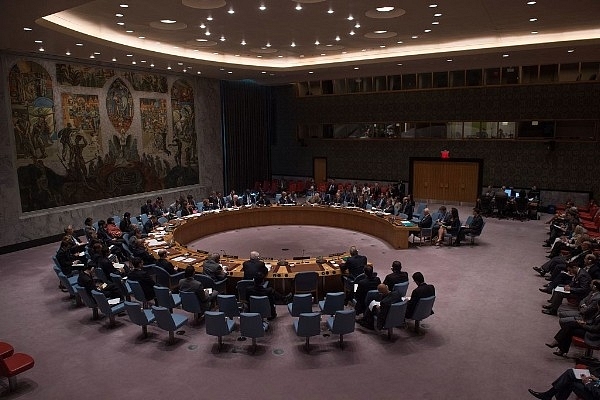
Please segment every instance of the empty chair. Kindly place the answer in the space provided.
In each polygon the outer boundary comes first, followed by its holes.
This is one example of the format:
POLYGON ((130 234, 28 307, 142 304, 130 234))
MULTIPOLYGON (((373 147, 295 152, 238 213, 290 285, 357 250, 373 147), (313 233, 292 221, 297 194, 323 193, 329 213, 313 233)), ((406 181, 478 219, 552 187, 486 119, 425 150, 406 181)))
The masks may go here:
POLYGON ((319 307, 322 314, 329 315, 334 315, 338 311, 344 309, 344 292, 334 292, 332 293, 327 293, 324 300, 319 301, 319 307))
POLYGON ((252 344, 253 352, 256 351, 257 344, 256 343, 256 339, 265 335, 265 332, 268 328, 268 323, 263 321, 262 316, 258 313, 240 313, 240 334, 245 337, 249 337, 252 338, 252 344))
POLYGON ((185 291, 181 291, 179 294, 181 301, 182 309, 186 311, 194 314, 194 320, 198 321, 205 311, 196 294, 197 293, 185 291))
POLYGON ((131 301, 131 295, 132 291, 131 288, 127 282, 119 275, 112 273, 111 272, 110 277, 112 281, 116 286, 120 293, 127 301, 131 301))
POLYGON ((295 275, 294 281, 294 294, 307 293, 315 293, 315 299, 318 299, 318 272, 300 272, 295 275))
POLYGON ((13 346, 8 343, 4 342, 0 342, 0 358, 5 358, 10 356, 14 354, 14 350, 13 346))
POLYGON ((175 308, 181 305, 181 299, 179 294, 175 294, 170 292, 169 288, 154 285, 154 291, 156 295, 156 299, 159 306, 167 308, 171 312, 173 312, 173 308, 175 308))
POLYGON ((171 344, 175 341, 174 332, 188 322, 188 318, 182 315, 174 313, 170 313, 168 309, 164 307, 156 306, 152 306, 152 311, 156 319, 158 327, 164 330, 169 332, 169 336, 167 344, 171 344))
POLYGON ((88 307, 92 309, 93 313, 92 318, 93 320, 97 320, 99 316, 98 315, 98 307, 95 301, 92 297, 90 297, 86 290, 82 287, 78 285, 75 285, 74 287, 83 303, 84 304, 88 307))
POLYGON ((428 297, 419 299, 417 304, 410 319, 415 320, 415 331, 419 333, 420 325, 420 321, 428 317, 432 314, 432 310, 435 299, 435 296, 428 297))
POLYGON ((226 316, 230 319, 240 316, 240 311, 238 305, 237 299, 236 299, 235 295, 225 295, 219 294, 217 297, 217 301, 218 307, 220 312, 224 312, 226 316))
POLYGON ((141 286, 137 281, 133 280, 129 280, 127 281, 136 300, 142 303, 144 309, 145 308, 149 308, 149 300, 147 299, 141 286))
POLYGON ((164 269, 156 265, 152 265, 149 269, 150 269, 149 273, 155 276, 155 280, 158 285, 171 289, 172 289, 178 286, 180 280, 184 278, 184 271, 177 272, 176 274, 170 274, 164 269))
POLYGON ((401 297, 405 297, 406 295, 409 284, 409 283, 407 280, 406 282, 398 283, 393 286, 393 290, 399 292, 399 293, 401 297))
POLYGON ((388 333, 388 339, 391 339, 394 327, 404 326, 405 322, 405 317, 407 306, 407 301, 403 301, 401 302, 392 304, 388 313, 385 321, 383 325, 383 329, 387 329, 388 333))
POLYGON ((124 311, 124 304, 120 303, 113 305, 109 304, 109 302, 104 293, 93 290, 92 295, 97 305, 99 310, 109 318, 109 327, 114 327, 116 322, 115 319, 115 315, 120 313, 124 311))
POLYGON ((17 375, 30 369, 34 366, 35 363, 33 358, 27 354, 21 353, 15 353, 5 358, 0 358, 0 376, 8 377, 9 387, 8 392, 11 392, 15 390, 17 386, 17 375))
POLYGON ((415 240, 415 238, 419 238, 419 245, 423 245, 424 242, 429 242, 430 244, 432 240, 434 235, 433 234, 433 228, 429 227, 430 228, 420 228, 419 234, 415 236, 413 232, 413 244, 415 240))
POLYGON ((67 290, 69 294, 70 297, 75 299, 75 300, 78 305, 80 304, 80 300, 78 297, 78 293, 75 289, 75 287, 79 285, 77 285, 77 279, 76 275, 75 277, 67 278, 62 272, 58 272, 57 275, 59 279, 59 280, 62 284, 67 290), (73 278, 75 278, 73 283, 72 283, 73 278))
POLYGON ((238 299, 242 304, 247 306, 248 301, 247 300, 246 292, 247 288, 254 285, 254 281, 252 280, 240 280, 237 284, 236 288, 238 293, 238 299))
POLYGON ((209 288, 217 290, 221 292, 225 292, 225 284, 227 280, 227 277, 221 280, 217 281, 205 274, 195 274, 194 279, 202 283, 204 288, 209 288))
POLYGON ((334 334, 338 334, 340 347, 343 349, 343 335, 348 334, 354 332, 355 328, 355 319, 356 315, 355 310, 350 309, 348 310, 340 310, 335 312, 335 316, 327 317, 327 323, 328 329, 334 334))
POLYGON ((148 336, 147 329, 148 325, 155 321, 155 316, 151 310, 141 308, 139 303, 127 301, 123 303, 130 320, 135 324, 141 326, 144 339, 148 336))
POLYGON ((310 349, 310 343, 309 341, 310 337, 320 335, 320 313, 314 312, 310 313, 304 313, 300 314, 299 318, 294 321, 294 329, 297 335, 305 338, 305 350, 308 352, 310 349))
POLYGON ((233 320, 226 318, 225 313, 221 312, 207 311, 205 314, 205 320, 206 334, 218 337, 218 350, 220 351, 222 344, 222 337, 231 334, 235 326, 235 322, 233 320))
POLYGON ((268 296, 250 296, 249 303, 249 312, 252 313, 256 312, 260 314, 262 318, 271 318, 272 316, 270 302, 268 296))
POLYGON ((294 317, 298 317, 302 313, 308 313, 312 312, 312 295, 308 293, 304 294, 294 294, 292 303, 287 304, 288 312, 289 310, 290 315, 294 317))

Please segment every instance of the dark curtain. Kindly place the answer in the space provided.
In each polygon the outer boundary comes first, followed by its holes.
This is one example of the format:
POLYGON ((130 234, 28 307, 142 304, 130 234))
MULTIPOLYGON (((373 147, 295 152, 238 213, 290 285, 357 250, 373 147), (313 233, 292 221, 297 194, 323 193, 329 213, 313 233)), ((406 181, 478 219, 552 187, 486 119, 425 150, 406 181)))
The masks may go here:
POLYGON ((270 144, 273 122, 273 106, 270 88, 247 82, 235 82, 221 81, 222 105, 222 116, 224 160, 224 184, 225 194, 232 190, 239 193, 248 188, 253 188, 256 181, 261 182, 266 179, 271 180, 270 144))

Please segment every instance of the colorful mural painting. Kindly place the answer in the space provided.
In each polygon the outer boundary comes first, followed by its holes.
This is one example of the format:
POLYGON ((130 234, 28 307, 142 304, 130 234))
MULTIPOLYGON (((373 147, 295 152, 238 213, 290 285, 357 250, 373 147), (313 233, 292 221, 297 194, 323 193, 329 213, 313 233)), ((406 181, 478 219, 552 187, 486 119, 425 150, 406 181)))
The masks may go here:
MULTIPOLYGON (((181 79, 174 84, 170 101, 163 95, 156 98, 143 98, 131 92, 126 83, 127 72, 110 79, 105 79, 103 88, 80 84, 81 88, 74 93, 66 88, 73 86, 74 80, 66 81, 63 67, 56 66, 56 78, 64 90, 59 93, 60 109, 55 111, 52 77, 42 65, 31 61, 22 61, 13 65, 9 73, 12 119, 17 157, 17 171, 21 196, 22 211, 26 212, 198 183, 199 177, 194 116, 193 86, 181 79), (137 119, 138 112, 134 97, 139 100, 139 123, 137 119), (173 117, 173 126, 168 123, 169 111, 173 117)), ((102 80, 98 77, 111 78, 107 70, 70 66, 72 71, 94 70, 96 86, 102 80)))
POLYGON ((101 68, 86 66, 66 64, 56 64, 56 75, 57 81, 60 85, 67 86, 95 87, 100 88, 104 86, 107 81, 115 75, 114 69, 101 68))
POLYGON ((167 81, 166 77, 160 75, 147 73, 133 72, 125 72, 124 76, 130 83, 133 88, 137 91, 141 91, 161 93, 167 93, 168 89, 167 81))

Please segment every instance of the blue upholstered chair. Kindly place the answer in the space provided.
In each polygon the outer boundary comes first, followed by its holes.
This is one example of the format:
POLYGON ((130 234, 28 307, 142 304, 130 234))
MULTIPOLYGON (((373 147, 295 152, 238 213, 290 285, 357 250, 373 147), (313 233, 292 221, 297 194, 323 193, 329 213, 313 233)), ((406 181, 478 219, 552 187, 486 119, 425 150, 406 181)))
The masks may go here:
POLYGON ((246 293, 247 288, 254 285, 254 281, 252 280, 241 280, 237 283, 236 287, 238 294, 238 298, 239 302, 247 308, 248 302, 247 298, 246 293))
POLYGON ((355 328, 355 320, 356 314, 354 310, 351 309, 347 310, 340 310, 335 312, 335 317, 327 317, 327 325, 329 330, 334 334, 338 334, 340 347, 343 349, 343 335, 348 334, 354 332, 355 328))
POLYGON ((108 327, 114 327, 116 323, 115 316, 120 313, 124 311, 124 304, 120 302, 114 305, 110 304, 104 293, 94 290, 93 289, 92 295, 100 311, 109 318, 109 322, 108 327))
POLYGON ((405 297, 406 295, 409 284, 409 283, 407 280, 406 282, 398 283, 394 285, 393 290, 397 292, 399 292, 399 294, 401 297, 405 297))
POLYGON ((156 283, 160 286, 167 287, 165 288, 173 289, 178 286, 180 280, 184 278, 184 271, 181 271, 174 274, 170 274, 163 268, 153 264, 150 268, 151 270, 150 274, 155 276, 156 283))
POLYGON ((194 321, 197 322, 204 313, 205 311, 197 296, 194 292, 181 291, 179 294, 181 301, 182 308, 183 310, 194 314, 194 321))
POLYGON ((262 317, 264 319, 272 317, 270 304, 269 300, 267 296, 250 296, 249 303, 249 313, 259 313, 262 317))
POLYGON ((137 301, 141 302, 143 306, 143 308, 149 308, 149 300, 147 299, 141 286, 138 281, 132 280, 128 280, 127 282, 129 285, 131 289, 132 293, 137 301))
POLYGON ((407 301, 403 301, 391 305, 385 322, 382 329, 387 329, 388 333, 388 339, 391 339, 394 327, 399 327, 404 326, 405 322, 405 317, 407 306, 407 301))
POLYGON ((209 276, 205 274, 195 274, 194 279, 202 283, 204 288, 209 288, 217 290, 220 292, 225 292, 225 284, 227 280, 227 277, 221 280, 217 281, 214 280, 209 276))
POLYGON ((435 300, 435 296, 431 296, 426 298, 421 298, 415 307, 413 314, 410 319, 414 320, 415 324, 415 332, 420 333, 420 321, 427 318, 432 314, 432 310, 435 300))
POLYGON ((235 295, 225 295, 219 294, 217 297, 217 303, 220 311, 225 313, 226 317, 230 319, 240 316, 240 311, 238 305, 237 299, 236 299, 235 295))
POLYGON ((315 293, 315 299, 318 299, 318 273, 313 271, 309 271, 307 272, 301 272, 297 273, 294 279, 294 294, 309 293, 315 293))
POLYGON ((222 340, 223 336, 229 335, 233 330, 235 326, 235 322, 233 320, 226 318, 225 313, 222 312, 206 311, 204 315, 205 315, 205 322, 206 334, 218 337, 218 349, 220 352, 222 345, 222 340))
POLYGON ((300 314, 299 318, 294 321, 294 329, 297 335, 305 338, 305 349, 308 353, 310 350, 310 337, 320 335, 320 320, 321 314, 317 312, 313 312, 307 313, 300 314))
POLYGON ((262 320, 262 316, 258 313, 240 313, 240 334, 245 337, 248 337, 252 338, 252 348, 255 353, 257 345, 256 339, 264 336, 266 331, 268 328, 268 323, 262 320))
POLYGON ((135 324, 141 326, 144 339, 148 336, 147 330, 147 326, 155 321, 155 316, 151 310, 141 308, 139 303, 127 301, 123 303, 130 320, 135 324))
POLYGON ((154 291, 156 295, 156 299, 159 306, 167 308, 172 313, 174 308, 178 307, 182 302, 179 294, 171 293, 169 289, 165 287, 154 285, 154 291))
POLYGON ((331 293, 327 293, 324 300, 319 301, 319 307, 322 314, 327 315, 334 315, 338 311, 344 309, 344 296, 345 296, 343 292, 333 292, 331 293))
POLYGON ((294 317, 298 317, 302 313, 308 313, 312 312, 312 296, 309 292, 305 294, 294 294, 292 303, 287 304, 288 312, 289 310, 290 315, 294 317))
POLYGON ((82 302, 89 308, 91 308, 93 312, 92 317, 93 320, 97 320, 99 316, 98 313, 98 307, 95 301, 92 297, 90 297, 86 290, 82 287, 78 285, 74 285, 74 289, 77 293, 82 302))
POLYGON ((131 296, 132 292, 131 288, 127 282, 127 281, 122 278, 122 276, 117 274, 112 273, 111 272, 110 277, 113 283, 114 283, 121 294, 126 300, 127 301, 131 301, 131 296))
POLYGON ((68 292, 70 297, 75 298, 77 302, 77 293, 74 287, 77 283, 77 276, 71 277, 72 278, 68 278, 60 271, 56 273, 62 285, 66 288, 68 292))
POLYGON ((175 341, 174 332, 188 322, 188 318, 182 315, 174 313, 170 313, 168 309, 164 307, 156 306, 152 306, 152 311, 156 319, 158 327, 164 330, 169 332, 169 338, 166 344, 171 344, 175 341))

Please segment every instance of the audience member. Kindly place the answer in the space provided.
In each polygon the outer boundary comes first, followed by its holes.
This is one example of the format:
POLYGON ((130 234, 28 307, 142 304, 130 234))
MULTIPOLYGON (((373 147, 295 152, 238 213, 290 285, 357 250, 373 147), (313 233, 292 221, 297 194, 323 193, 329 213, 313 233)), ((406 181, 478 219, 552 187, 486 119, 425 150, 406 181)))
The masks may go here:
POLYGON ((416 306, 421 298, 426 298, 435 295, 435 289, 433 285, 425 283, 424 277, 421 272, 416 272, 412 275, 413 281, 418 285, 412 292, 410 298, 407 305, 406 318, 411 319, 414 312, 416 306))
POLYGON ((461 227, 461 223, 459 217, 458 210, 452 206, 450 213, 450 217, 448 220, 444 220, 440 226, 438 230, 438 238, 436 242, 437 246, 441 245, 444 239, 444 234, 450 234, 453 236, 457 237, 461 227))
POLYGON ((471 222, 468 226, 462 227, 460 228, 456 237, 456 241, 454 243, 455 246, 460 246, 462 240, 464 240, 466 234, 476 235, 480 235, 483 228, 483 219, 480 214, 480 210, 474 207, 473 212, 473 218, 471 222))
POLYGON ((385 324, 391 305, 395 303, 399 302, 403 299, 398 292, 389 289, 387 285, 383 284, 379 284, 377 288, 380 300, 378 305, 375 303, 372 308, 368 303, 366 306, 363 319, 358 322, 364 327, 371 330, 375 329, 374 322, 374 317, 377 316, 377 329, 382 330, 385 324))
POLYGON ((107 298, 122 298, 116 286, 112 283, 105 283, 98 280, 94 277, 92 265, 88 264, 84 268, 82 272, 78 275, 77 284, 83 288, 88 293, 89 297, 93 299, 92 292, 94 290, 102 292, 107 298))
POLYGON ((195 293, 201 305, 203 311, 208 311, 213 307, 219 293, 215 290, 210 290, 210 295, 208 290, 203 287, 202 283, 194 279, 195 270, 193 265, 188 265, 184 272, 184 278, 179 281, 179 291, 191 292, 195 293))
POLYGON ((242 266, 242 270, 244 274, 243 280, 250 280, 254 279, 257 273, 261 273, 263 277, 268 274, 268 270, 265 264, 259 257, 259 253, 256 251, 252 251, 250 254, 250 259, 244 262, 242 266))
POLYGON ((255 273, 254 279, 254 284, 248 287, 246 291, 246 299, 249 303, 250 299, 250 296, 266 296, 268 297, 271 309, 271 317, 268 318, 268 320, 273 320, 277 315, 275 304, 276 301, 281 301, 285 303, 289 303, 292 299, 292 295, 290 292, 288 295, 284 296, 271 287, 265 287, 264 282, 264 276, 261 272, 255 273))
POLYGON ((219 281, 227 277, 227 274, 223 267, 220 263, 220 257, 219 253, 213 253, 207 257, 203 264, 203 273, 211 278, 215 281, 219 281))
POLYGON ((556 315, 559 307, 561 305, 564 298, 572 299, 578 302, 586 296, 590 289, 591 278, 585 269, 581 268, 576 264, 570 264, 566 267, 568 272, 571 277, 571 282, 563 287, 563 292, 556 289, 552 292, 552 296, 548 305, 544 305, 542 312, 545 314, 556 315))
POLYGON ((578 318, 571 318, 567 321, 563 321, 560 329, 554 337, 554 341, 551 343, 546 343, 546 346, 553 348, 558 348, 558 350, 552 353, 558 356, 565 357, 570 348, 573 336, 586 338, 586 342, 600 344, 600 311, 598 311, 589 319, 585 320, 578 318))
POLYGON ((177 273, 177 267, 175 266, 167 259, 168 253, 166 249, 160 249, 158 252, 159 259, 155 261, 156 265, 162 268, 168 273, 172 275, 177 273))
POLYGON ((145 214, 149 216, 155 214, 154 205, 153 207, 152 200, 150 199, 148 199, 144 205, 142 205, 140 210, 140 214, 145 214))
POLYGON ((355 293, 355 305, 356 315, 360 314, 364 312, 366 307, 365 300, 367 296, 368 291, 372 290, 376 290, 378 286, 381 282, 380 278, 374 275, 373 266, 368 265, 363 268, 364 278, 360 280, 356 283, 357 287, 355 293))
POLYGON ((393 261, 391 268, 392 272, 385 277, 383 283, 388 286, 389 290, 392 291, 395 284, 399 283, 408 282, 408 273, 402 270, 402 266, 401 262, 396 260, 397 261, 393 261))
POLYGON ((419 221, 418 223, 418 227, 421 228, 431 228, 433 223, 432 216, 431 216, 429 208, 424 208, 423 211, 423 215, 419 221))
POLYGON ((91 217, 87 217, 84 222, 84 231, 86 238, 88 242, 92 239, 92 234, 96 234, 97 232, 96 228, 93 225, 93 220, 91 217))
POLYGON ((575 372, 574 368, 569 368, 558 378, 553 382, 551 388, 544 392, 538 392, 528 388, 529 393, 536 398, 544 400, 550 400, 554 397, 558 400, 567 400, 573 392, 579 399, 588 400, 600 399, 600 379, 597 377, 600 376, 600 367, 596 366, 589 368, 589 375, 575 376, 575 372))
POLYGON ((342 274, 348 273, 354 278, 363 273, 364 268, 367 264, 367 257, 359 254, 357 249, 355 246, 351 246, 349 250, 350 255, 340 267, 342 274))
POLYGON ((125 212, 122 219, 121 220, 119 225, 119 229, 124 233, 128 233, 130 232, 132 228, 131 215, 129 212, 125 212))
POLYGON ((134 257, 131 261, 131 264, 133 268, 128 275, 128 280, 137 281, 140 285, 142 289, 147 300, 149 301, 155 298, 155 294, 154 289, 155 282, 147 270, 143 269, 143 263, 142 259, 138 257, 134 257))

